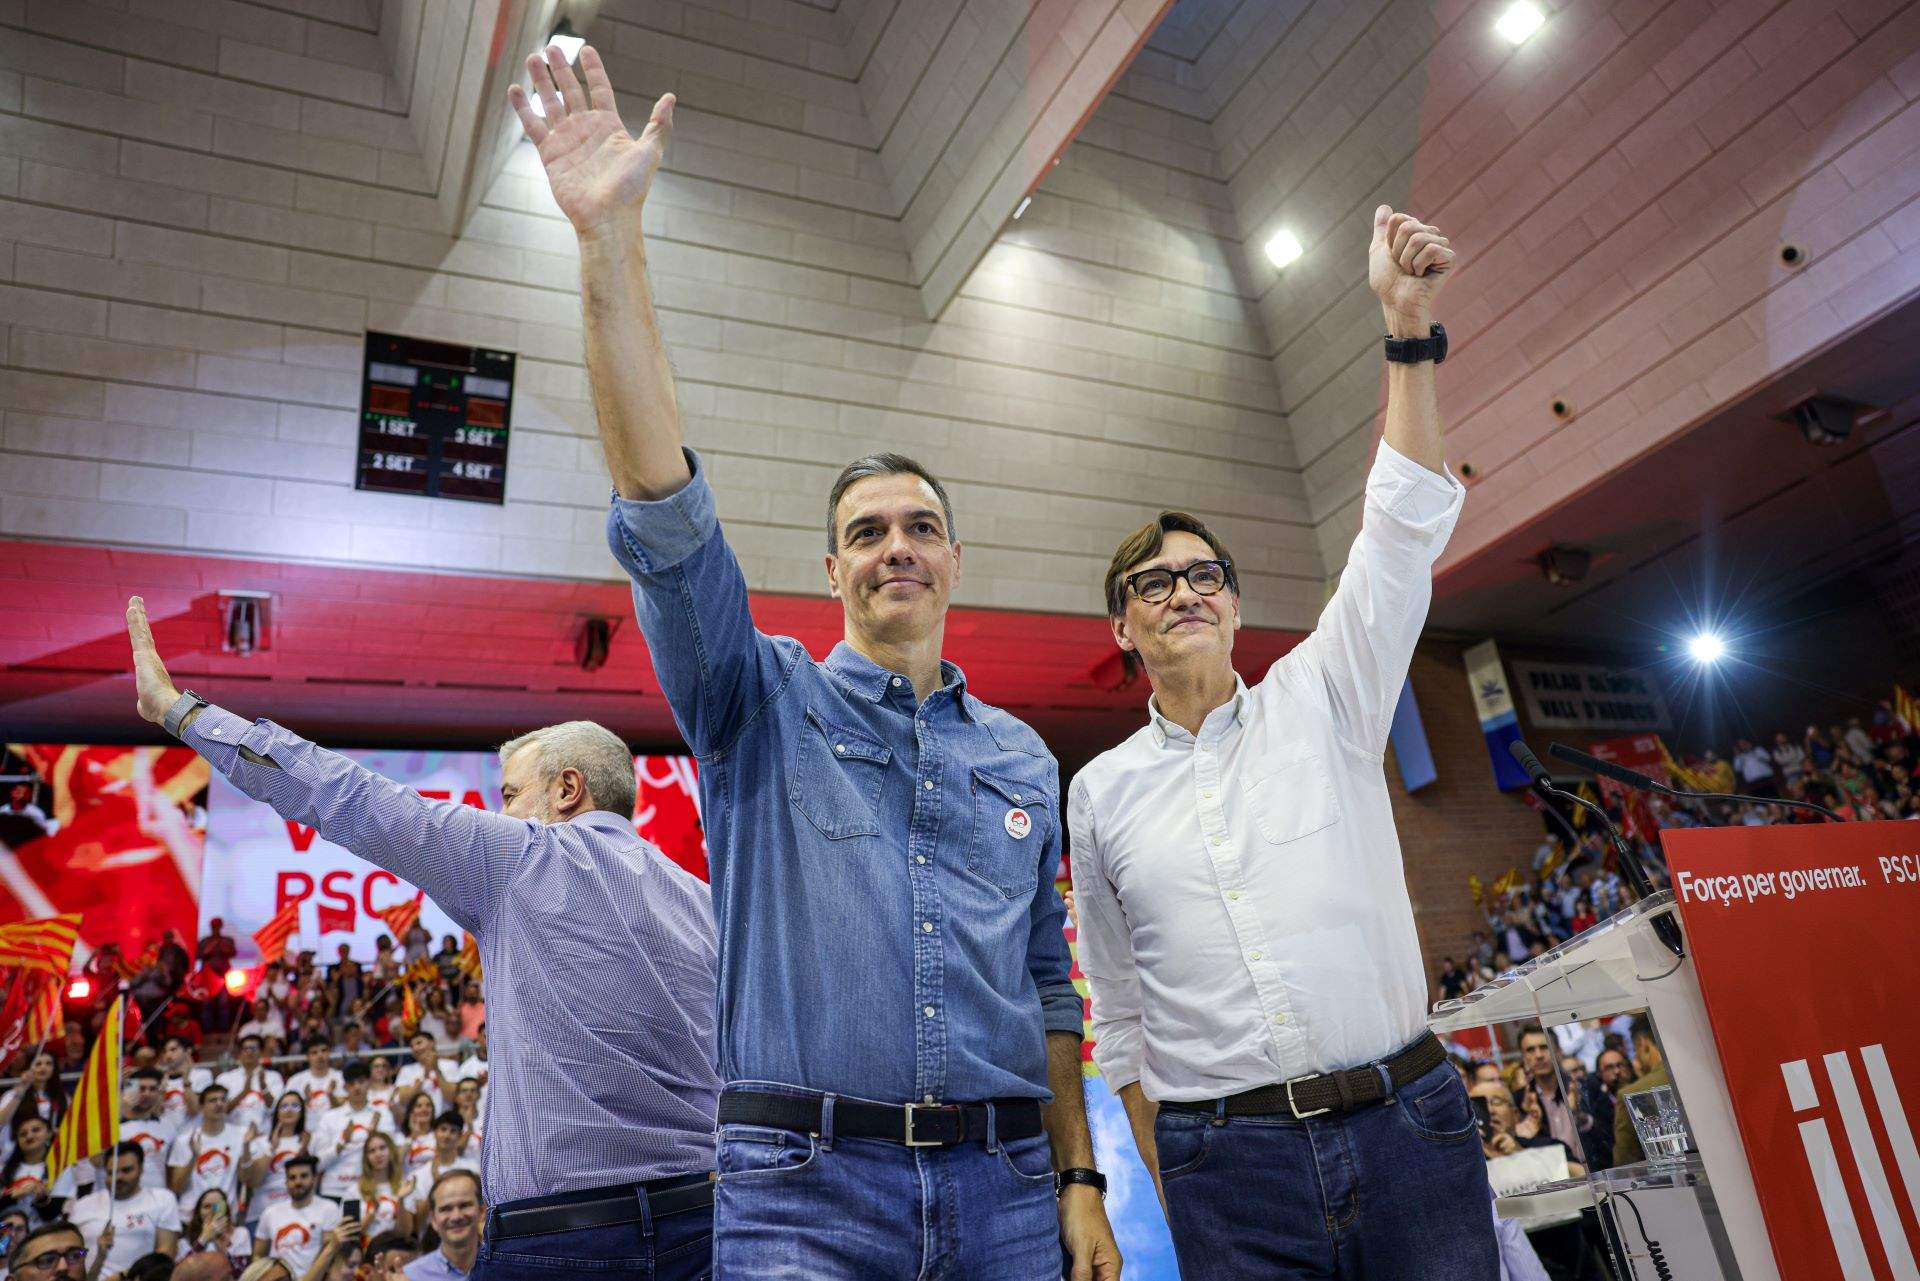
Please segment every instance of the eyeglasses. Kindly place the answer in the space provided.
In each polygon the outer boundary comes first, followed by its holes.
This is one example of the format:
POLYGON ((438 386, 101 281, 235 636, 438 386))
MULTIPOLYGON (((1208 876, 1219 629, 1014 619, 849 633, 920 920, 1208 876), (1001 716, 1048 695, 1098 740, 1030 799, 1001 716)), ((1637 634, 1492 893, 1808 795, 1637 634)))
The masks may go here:
POLYGON ((21 1263, 16 1271, 29 1270, 50 1272, 64 1264, 84 1266, 89 1252, 85 1245, 64 1251, 51 1251, 21 1263))
POLYGON ((1180 570, 1157 568, 1141 571, 1127 577, 1124 582, 1141 600, 1149 604, 1160 603, 1172 597, 1177 581, 1184 579, 1197 596, 1212 596, 1224 588, 1233 586, 1233 571, 1231 562, 1226 560, 1200 560, 1180 570))

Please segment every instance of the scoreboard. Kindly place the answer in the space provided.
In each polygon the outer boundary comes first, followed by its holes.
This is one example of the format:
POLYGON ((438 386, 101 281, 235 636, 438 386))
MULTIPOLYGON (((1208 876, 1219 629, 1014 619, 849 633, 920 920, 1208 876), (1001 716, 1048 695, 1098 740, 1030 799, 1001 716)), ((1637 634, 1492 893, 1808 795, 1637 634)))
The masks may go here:
POLYGON ((508 420, 516 358, 513 353, 371 332, 367 333, 356 489, 504 504, 509 425, 508 420))

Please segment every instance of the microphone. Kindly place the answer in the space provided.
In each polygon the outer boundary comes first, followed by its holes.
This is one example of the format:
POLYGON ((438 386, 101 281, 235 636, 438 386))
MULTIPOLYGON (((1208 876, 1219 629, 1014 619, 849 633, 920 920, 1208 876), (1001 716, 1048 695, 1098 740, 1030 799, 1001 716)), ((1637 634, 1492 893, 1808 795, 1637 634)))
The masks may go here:
POLYGON ((1739 801, 1760 804, 1773 804, 1815 811, 1835 822, 1845 821, 1835 811, 1816 803, 1786 798, 1767 798, 1733 794, 1693 792, 1675 789, 1648 776, 1555 742, 1549 745, 1549 754, 1560 760, 1584 768, 1597 775, 1611 779, 1633 789, 1683 799, 1739 801))
MULTIPOLYGON (((1536 790, 1561 798, 1586 810, 1597 818, 1607 836, 1622 870, 1637 899, 1645 899, 1655 892, 1636 851, 1632 849, 1603 807, 1576 794, 1554 786, 1537 757, 1524 741, 1517 739, 1509 743, 1509 754, 1529 776, 1536 790)), ((1654 917, 1651 923, 1656 937, 1677 957, 1685 957, 1683 943, 1677 922, 1670 914, 1654 917)))

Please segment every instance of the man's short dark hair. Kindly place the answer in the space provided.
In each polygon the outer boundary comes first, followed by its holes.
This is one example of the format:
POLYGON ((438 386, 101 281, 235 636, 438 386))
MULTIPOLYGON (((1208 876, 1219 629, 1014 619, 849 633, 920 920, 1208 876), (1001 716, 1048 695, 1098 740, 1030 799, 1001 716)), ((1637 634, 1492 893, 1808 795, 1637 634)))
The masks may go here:
POLYGON ((957 541, 957 531, 948 494, 942 482, 917 461, 898 453, 885 452, 866 455, 848 464, 837 477, 829 492, 827 508, 827 550, 830 555, 838 554, 838 505, 848 489, 863 479, 893 475, 912 475, 922 480, 933 490, 941 505, 947 539, 950 544, 957 541))
POLYGON ((30 1228, 12 1248, 8 1256, 9 1269, 17 1273, 22 1262, 30 1256, 30 1248, 33 1242, 56 1234, 69 1233, 81 1237, 80 1229, 67 1219, 57 1219, 30 1228))
POLYGON ((1160 553, 1167 534, 1177 532, 1192 534, 1207 544, 1214 556, 1226 564, 1226 587, 1237 597, 1241 592, 1232 556, 1222 541, 1200 519, 1185 512, 1167 510, 1131 533, 1119 544, 1107 570, 1104 588, 1109 615, 1114 618, 1124 617, 1126 610, 1126 575, 1129 570, 1160 553))
POLYGON ((250 1043, 259 1047, 264 1047, 264 1039, 259 1033, 246 1033, 239 1037, 237 1044, 242 1047, 250 1043))
POLYGON ((1534 1022, 1523 1025, 1519 1030, 1517 1044, 1523 1044, 1526 1038, 1532 1035, 1537 1035, 1546 1037, 1551 1045, 1553 1039, 1541 1024, 1534 1022))
POLYGON ((456 1110, 448 1109, 434 1118, 433 1127, 438 1128, 445 1126, 464 1130, 466 1125, 465 1118, 456 1110))
POLYGON ((371 1262, 377 1262, 387 1252, 396 1249, 418 1254, 416 1243, 411 1236, 395 1231, 388 1231, 375 1236, 367 1247, 363 1258, 371 1262))
POLYGON ((167 1047, 176 1043, 191 1052, 193 1048, 192 1044, 186 1037, 176 1034, 170 1034, 163 1039, 162 1044, 163 1050, 167 1047))
POLYGON ((203 1105, 210 1096, 217 1094, 224 1098, 230 1094, 226 1086, 215 1083, 203 1088, 198 1095, 203 1105))
POLYGON ((319 1163, 319 1159, 309 1152, 299 1152, 284 1163, 283 1170, 290 1171, 296 1167, 304 1167, 317 1172, 319 1163))
POLYGON ((371 1075, 370 1069, 364 1061, 356 1060, 347 1064, 342 1070, 343 1083, 350 1085, 359 1082, 365 1082, 370 1081, 371 1075))
POLYGON ((164 1080, 164 1074, 159 1068, 150 1066, 135 1069, 126 1074, 128 1079, 134 1081, 151 1081, 160 1085, 164 1080))
POLYGON ((140 1165, 144 1168, 145 1151, 137 1141, 131 1140, 126 1140, 117 1144, 113 1150, 116 1161, 121 1156, 133 1156, 140 1165))
POLYGON ((328 1036, 320 1034, 308 1036, 303 1043, 303 1051, 311 1051, 315 1049, 325 1049, 330 1051, 334 1045, 328 1036))
POLYGON ((1657 1046, 1658 1042, 1654 1032, 1652 1020, 1647 1013, 1643 1012, 1633 1016, 1629 1028, 1630 1036, 1636 1040, 1643 1039, 1657 1046))
POLYGON ((176 1261, 172 1256, 156 1252, 138 1257, 129 1267, 124 1275, 124 1281, 168 1281, 172 1274, 176 1261))
POLYGON ((431 1186, 426 1204, 429 1214, 437 1208, 437 1196, 439 1189, 451 1180, 459 1178, 470 1179, 474 1185, 476 1199, 482 1198, 482 1184, 480 1176, 473 1170, 457 1167, 441 1173, 431 1186))

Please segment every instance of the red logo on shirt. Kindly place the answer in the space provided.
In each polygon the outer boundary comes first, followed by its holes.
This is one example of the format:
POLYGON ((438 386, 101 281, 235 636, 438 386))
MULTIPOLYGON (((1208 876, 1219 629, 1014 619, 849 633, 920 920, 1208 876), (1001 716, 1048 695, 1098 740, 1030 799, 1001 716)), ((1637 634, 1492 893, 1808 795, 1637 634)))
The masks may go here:
POLYGON ((287 1245, 294 1235, 298 1233, 298 1240, 292 1243, 290 1248, 295 1249, 303 1248, 312 1242, 312 1234, 306 1224, 297 1221, 288 1224, 275 1233, 272 1247, 276 1253, 287 1245))

